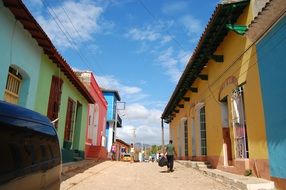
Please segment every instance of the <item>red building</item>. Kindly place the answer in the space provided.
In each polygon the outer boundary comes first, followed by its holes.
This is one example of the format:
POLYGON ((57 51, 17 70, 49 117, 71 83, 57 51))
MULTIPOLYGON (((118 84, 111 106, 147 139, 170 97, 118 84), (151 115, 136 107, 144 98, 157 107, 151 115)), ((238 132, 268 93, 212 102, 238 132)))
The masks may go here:
POLYGON ((84 84, 87 88, 95 100, 95 104, 89 104, 88 111, 88 124, 86 132, 85 154, 85 158, 92 159, 102 160, 107 159, 106 141, 106 137, 105 133, 106 129, 106 121, 107 103, 103 95, 99 86, 98 85, 92 72, 88 71, 83 72, 76 72, 80 79, 84 84))

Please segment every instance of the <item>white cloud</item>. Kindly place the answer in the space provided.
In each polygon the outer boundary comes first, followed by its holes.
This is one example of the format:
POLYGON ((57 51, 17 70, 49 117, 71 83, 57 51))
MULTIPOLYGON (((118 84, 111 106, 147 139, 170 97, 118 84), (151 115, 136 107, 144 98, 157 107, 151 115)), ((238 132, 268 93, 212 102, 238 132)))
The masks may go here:
MULTIPOLYGON (((125 110, 120 110, 119 113, 122 117, 123 127, 118 129, 117 133, 117 137, 123 140, 128 143, 132 143, 132 129, 136 128, 136 142, 143 142, 151 144, 161 144, 161 116, 162 112, 161 108, 162 106, 162 102, 153 102, 147 107, 144 105, 142 100, 148 96, 143 93, 141 88, 134 86, 128 86, 123 84, 117 79, 113 76, 95 76, 96 79, 100 86, 105 88, 110 89, 118 90, 122 100, 123 101, 129 100, 127 101, 125 106, 125 110)), ((168 137, 168 131, 165 132, 167 139, 168 137)))
POLYGON ((141 88, 136 86, 129 86, 124 84, 113 76, 107 75, 109 76, 95 76, 96 79, 99 84, 100 87, 107 89, 117 90, 123 102, 124 101, 128 100, 128 103, 132 103, 140 101, 144 99, 149 96, 147 94, 143 93, 141 88))
POLYGON ((188 6, 188 4, 189 3, 180 1, 176 1, 174 2, 170 2, 167 4, 165 4, 162 8, 162 12, 165 14, 171 14, 180 13, 186 10, 187 10, 188 6))
POLYGON ((180 50, 182 51, 179 51, 178 55, 178 59, 181 65, 184 67, 186 66, 192 54, 192 52, 187 52, 189 51, 180 50))
POLYGON ((160 34, 150 29, 142 30, 135 28, 132 29, 127 33, 126 37, 129 37, 134 40, 145 41, 145 40, 150 41, 154 41, 160 38, 161 36, 160 34))
POLYGON ((137 103, 137 104, 128 105, 127 104, 125 113, 129 120, 130 119, 136 120, 141 119, 145 119, 149 116, 149 112, 147 108, 144 107, 144 106, 137 103))
POLYGON ((48 12, 49 17, 39 16, 37 17, 38 21, 43 27, 45 31, 52 40, 58 47, 62 47, 66 48, 69 47, 73 47, 74 43, 73 45, 67 38, 67 36, 77 43, 81 43, 92 39, 92 34, 99 31, 101 29, 98 23, 100 17, 103 12, 103 9, 92 2, 84 0, 78 2, 70 1, 66 1, 62 4, 55 7, 49 7, 48 12), (66 36, 61 30, 61 29, 66 32, 66 36), (53 16, 49 15, 52 14, 53 16))
POLYGON ((181 70, 180 72, 178 65, 178 60, 173 57, 173 48, 170 47, 162 52, 160 54, 157 61, 163 66, 165 70, 165 75, 166 73, 169 77, 170 76, 172 82, 177 83, 179 78, 181 74, 181 70))
POLYGON ((176 53, 172 47, 170 47, 160 52, 158 56, 157 61, 165 70, 165 74, 169 76, 172 82, 177 83, 185 67, 188 62, 189 58, 191 55, 191 53, 183 50, 180 50, 177 52, 176 53))
POLYGON ((193 38, 190 40, 193 41, 197 39, 200 35, 202 31, 203 27, 200 21, 200 20, 197 19, 190 15, 186 15, 180 19, 181 24, 184 26, 188 33, 188 36, 193 38))
MULTIPOLYGON (((147 42, 158 42, 162 45, 163 45, 171 41, 173 37, 171 35, 167 34, 162 34, 163 32, 164 31, 172 25, 173 25, 173 22, 169 21, 169 22, 158 21, 157 23, 150 25, 145 26, 141 28, 138 28, 134 27, 127 32, 127 34, 125 34, 125 37, 135 41, 140 41, 144 43, 147 42)), ((147 45, 145 44, 144 44, 145 46, 147 45)))
POLYGON ((122 90, 127 94, 135 94, 141 92, 142 89, 138 87, 123 86, 123 89, 122 90))
MULTIPOLYGON (((123 122, 123 128, 118 130, 117 136, 127 142, 132 142, 133 135, 132 133, 134 128, 136 131, 136 142, 140 142, 154 144, 161 144, 162 131, 161 128, 161 110, 155 109, 149 109, 141 104, 136 103, 136 104, 127 105, 126 107, 125 114, 123 122)), ((168 140, 168 128, 165 128, 165 140, 168 140)))
MULTIPOLYGON (((123 140, 128 143, 132 143, 133 141, 133 129, 135 129, 135 142, 138 142, 146 144, 146 143, 152 145, 156 144, 157 145, 161 145, 162 141, 162 130, 160 126, 156 127, 156 128, 148 126, 142 125, 135 126, 133 125, 124 125, 124 127, 117 130, 117 137, 123 140)), ((168 126, 165 126, 164 129, 164 134, 165 144, 167 143, 169 136, 169 130, 168 126)))
POLYGON ((162 37, 162 39, 161 43, 164 44, 171 41, 173 38, 172 36, 166 35, 162 37))
POLYGON ((135 104, 127 104, 126 106, 126 110, 124 111, 128 124, 132 123, 134 126, 134 124, 143 125, 154 127, 158 127, 160 126, 162 110, 153 108, 153 105, 150 106, 152 107, 151 109, 147 107, 142 104, 138 103, 133 103, 135 104))

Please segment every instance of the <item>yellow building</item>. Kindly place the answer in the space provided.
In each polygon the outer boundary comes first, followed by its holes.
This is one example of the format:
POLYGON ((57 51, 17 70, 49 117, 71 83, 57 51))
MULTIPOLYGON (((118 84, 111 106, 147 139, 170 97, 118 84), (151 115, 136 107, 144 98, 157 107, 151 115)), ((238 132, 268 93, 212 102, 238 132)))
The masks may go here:
POLYGON ((264 118, 255 45, 244 36, 247 27, 256 15, 259 9, 266 4, 261 1, 247 1, 243 0, 231 1, 225 0, 218 4, 210 20, 171 97, 162 115, 162 119, 169 124, 170 139, 174 140, 174 145, 178 155, 179 159, 200 160, 211 162, 212 167, 235 173, 242 174, 251 169, 253 174, 257 176, 269 179, 268 152, 266 138, 264 118))

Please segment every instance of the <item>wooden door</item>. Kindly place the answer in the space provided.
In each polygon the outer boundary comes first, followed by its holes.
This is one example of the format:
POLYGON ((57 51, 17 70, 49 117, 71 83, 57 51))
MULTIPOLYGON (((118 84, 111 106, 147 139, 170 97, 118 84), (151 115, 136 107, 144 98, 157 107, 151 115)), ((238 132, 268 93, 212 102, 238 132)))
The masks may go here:
POLYGON ((231 144, 230 133, 229 128, 222 128, 223 130, 223 138, 225 145, 226 143, 227 148, 227 152, 228 160, 231 161, 232 159, 232 149, 231 144))

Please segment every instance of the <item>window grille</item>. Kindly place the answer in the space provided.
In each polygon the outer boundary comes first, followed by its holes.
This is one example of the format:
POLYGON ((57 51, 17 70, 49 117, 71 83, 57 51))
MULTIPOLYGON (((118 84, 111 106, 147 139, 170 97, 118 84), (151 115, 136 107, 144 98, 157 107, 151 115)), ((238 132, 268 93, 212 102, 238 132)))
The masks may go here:
POLYGON ((188 122, 186 119, 184 122, 184 134, 185 148, 185 156, 188 156, 188 122))
POLYGON ((10 67, 7 79, 6 87, 5 91, 4 100, 11 103, 16 104, 18 103, 20 87, 22 79, 21 75, 20 74, 15 71, 17 70, 15 70, 10 67))
POLYGON ((206 154, 207 156, 207 145, 206 132, 206 128, 205 113, 205 107, 202 107, 200 110, 200 128, 201 144, 201 155, 205 156, 206 154))
POLYGON ((246 129, 246 125, 244 111, 243 91, 243 87, 241 86, 240 86, 232 92, 231 102, 232 114, 232 122, 234 135, 235 145, 235 154, 236 158, 247 158, 249 157, 248 152, 248 147, 246 129))

